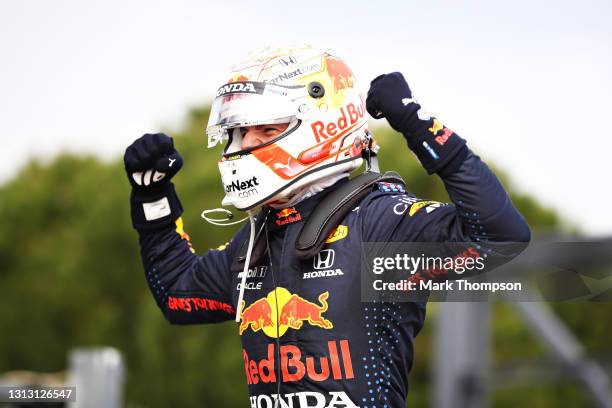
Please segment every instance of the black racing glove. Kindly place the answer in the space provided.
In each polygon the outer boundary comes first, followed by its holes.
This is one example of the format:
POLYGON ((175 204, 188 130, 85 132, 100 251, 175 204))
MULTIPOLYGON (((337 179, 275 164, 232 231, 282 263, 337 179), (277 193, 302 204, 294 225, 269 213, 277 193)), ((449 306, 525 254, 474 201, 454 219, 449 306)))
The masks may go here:
POLYGON ((181 168, 183 164, 183 159, 174 147, 172 138, 162 133, 157 134, 146 134, 133 142, 126 150, 124 156, 124 163, 128 178, 132 186, 131 203, 131 213, 133 225, 137 229, 153 229, 171 226, 181 214, 183 210, 173 185, 170 180, 181 168))
POLYGON ((415 154, 428 173, 450 174, 462 163, 467 154, 467 147, 464 140, 452 131, 444 126, 435 118, 429 116, 421 110, 420 104, 414 99, 411 91, 402 74, 398 72, 380 75, 371 82, 366 101, 366 109, 373 118, 377 119, 386 118, 392 128, 403 134, 407 141, 409 147, 415 154))

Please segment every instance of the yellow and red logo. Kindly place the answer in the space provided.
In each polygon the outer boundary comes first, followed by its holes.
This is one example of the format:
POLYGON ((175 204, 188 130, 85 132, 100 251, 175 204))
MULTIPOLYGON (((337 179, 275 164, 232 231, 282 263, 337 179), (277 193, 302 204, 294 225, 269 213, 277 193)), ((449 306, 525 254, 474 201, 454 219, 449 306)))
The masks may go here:
POLYGON ((422 208, 426 208, 426 213, 429 213, 442 206, 443 206, 443 204, 439 202, 426 200, 423 201, 418 201, 414 203, 410 206, 409 212, 409 216, 411 217, 421 210, 422 208))
POLYGON ((187 241, 190 252, 195 253, 195 249, 193 247, 191 242, 190 237, 184 230, 184 225, 183 221, 181 217, 178 217, 175 222, 175 227, 176 225, 175 231, 183 240, 187 241))
POLYGON ((355 81, 354 75, 348 66, 341 60, 331 56, 325 57, 325 64, 327 72, 332 81, 334 88, 335 92, 339 92, 337 91, 348 88, 353 88, 355 81))
POLYGON ((443 146, 449 138, 453 135, 453 131, 443 126, 438 120, 434 117, 432 127, 427 129, 435 136, 435 140, 439 145, 443 146), (438 133, 442 130, 442 134, 438 133))
POLYGON ((322 315, 328 310, 327 300, 329 296, 329 291, 321 293, 318 297, 318 303, 311 302, 296 294, 291 294, 286 288, 278 287, 275 291, 271 291, 267 296, 256 301, 245 308, 245 301, 241 306, 241 323, 239 329, 240 336, 249 328, 255 332, 262 330, 268 336, 274 338, 282 337, 289 328, 297 330, 301 329, 304 322, 328 330, 333 328, 333 323, 322 315))
POLYGON ((343 239, 348 236, 348 227, 344 225, 338 225, 335 229, 331 231, 328 237, 326 238, 325 243, 332 243, 337 241, 343 239))
POLYGON ((278 226, 281 226, 302 220, 301 214, 293 207, 289 207, 281 210, 276 213, 277 218, 275 221, 278 226))
POLYGON ((444 127, 439 121, 437 118, 433 118, 433 122, 432 127, 428 128, 429 131, 435 136, 437 135, 439 131, 443 129, 444 127))
POLYGON ((249 81, 249 78, 241 74, 239 74, 230 78, 227 83, 241 82, 248 81, 249 81))

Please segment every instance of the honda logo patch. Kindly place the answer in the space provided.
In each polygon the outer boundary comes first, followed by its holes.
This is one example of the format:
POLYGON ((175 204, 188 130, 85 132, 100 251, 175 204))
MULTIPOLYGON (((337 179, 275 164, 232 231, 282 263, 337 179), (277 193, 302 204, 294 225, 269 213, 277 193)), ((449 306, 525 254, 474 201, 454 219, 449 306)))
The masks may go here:
POLYGON ((318 270, 331 268, 333 266, 335 255, 335 251, 332 249, 326 249, 320 251, 313 259, 313 265, 314 269, 318 269, 318 270))

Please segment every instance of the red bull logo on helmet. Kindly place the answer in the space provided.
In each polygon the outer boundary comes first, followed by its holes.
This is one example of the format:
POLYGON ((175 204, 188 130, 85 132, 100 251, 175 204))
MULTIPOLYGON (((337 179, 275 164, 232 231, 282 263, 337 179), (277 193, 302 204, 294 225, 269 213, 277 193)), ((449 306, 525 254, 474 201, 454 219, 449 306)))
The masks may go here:
POLYGON ((227 81, 227 83, 240 82, 249 81, 248 77, 245 76, 241 74, 234 76, 227 81))
POLYGON ((342 61, 332 56, 328 56, 325 60, 326 69, 328 74, 332 81, 335 91, 337 92, 342 89, 351 88, 353 87, 355 82, 355 78, 352 72, 348 66, 342 61))
POLYGON ((353 129, 355 125, 364 119, 366 112, 365 102, 362 97, 357 105, 351 102, 340 108, 340 116, 334 120, 327 123, 320 121, 311 122, 311 128, 315 137, 318 142, 343 135, 348 131, 353 129))
POLYGON ((296 294, 291 294, 287 289, 279 287, 275 291, 271 291, 267 296, 256 301, 245 307, 244 301, 241 308, 241 323, 239 329, 240 336, 249 328, 254 332, 263 331, 267 336, 275 338, 280 337, 290 328, 296 330, 301 329, 305 324, 329 330, 333 328, 333 323, 324 317, 324 313, 328 310, 328 303, 329 291, 324 292, 319 295, 316 302, 312 302, 296 294))

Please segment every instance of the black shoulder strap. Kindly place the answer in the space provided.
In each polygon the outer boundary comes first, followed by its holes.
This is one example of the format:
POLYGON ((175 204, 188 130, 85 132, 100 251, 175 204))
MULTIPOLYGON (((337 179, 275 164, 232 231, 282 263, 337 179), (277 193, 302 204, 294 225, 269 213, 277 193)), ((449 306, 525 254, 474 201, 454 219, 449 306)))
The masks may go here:
POLYGON ((318 204, 302 227, 295 244, 296 256, 300 259, 308 259, 314 256, 322 249, 325 240, 334 228, 339 224, 349 211, 371 191, 371 186, 377 182, 390 182, 405 185, 400 175, 394 172, 387 172, 382 175, 376 172, 365 172, 345 183, 331 192, 318 204))

